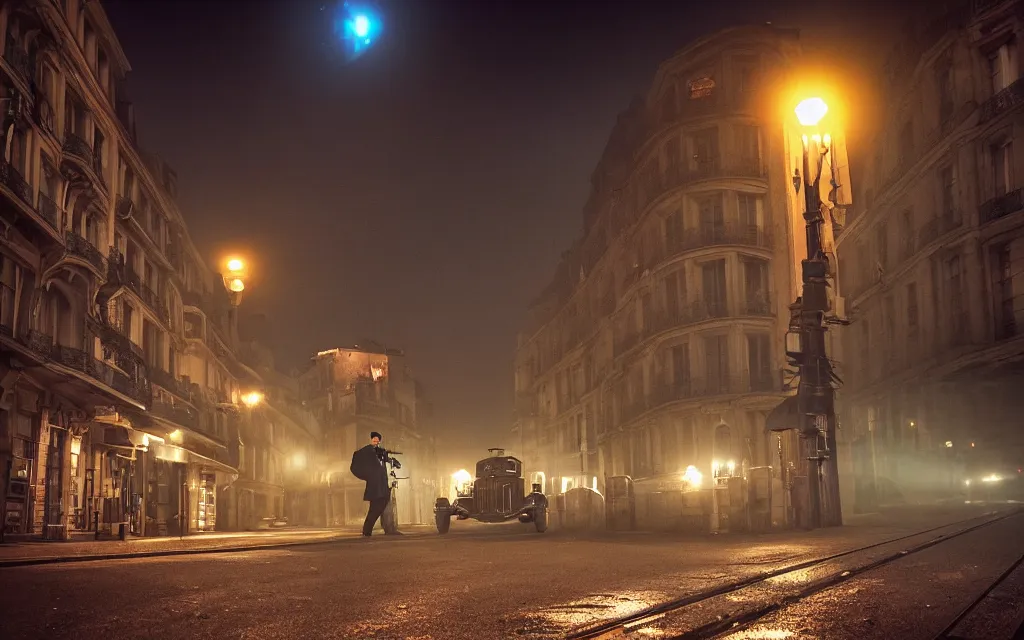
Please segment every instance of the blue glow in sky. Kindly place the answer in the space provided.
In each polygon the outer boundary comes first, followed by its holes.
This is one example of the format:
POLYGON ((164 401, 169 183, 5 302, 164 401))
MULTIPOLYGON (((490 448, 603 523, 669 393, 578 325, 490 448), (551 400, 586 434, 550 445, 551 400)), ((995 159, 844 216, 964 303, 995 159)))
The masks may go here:
POLYGON ((347 58, 352 59, 359 57, 376 42, 383 32, 383 21, 381 16, 372 5, 353 2, 342 3, 334 20, 334 31, 344 48, 347 58))

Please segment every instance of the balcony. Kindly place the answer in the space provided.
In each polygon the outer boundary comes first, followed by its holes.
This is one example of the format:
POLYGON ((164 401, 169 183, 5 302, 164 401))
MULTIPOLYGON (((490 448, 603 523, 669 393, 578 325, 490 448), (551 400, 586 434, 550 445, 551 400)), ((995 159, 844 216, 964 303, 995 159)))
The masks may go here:
POLYGON ((151 394, 148 381, 143 378, 134 379, 124 372, 115 368, 107 363, 97 359, 85 351, 70 347, 54 344, 52 337, 37 331, 29 331, 24 341, 27 347, 39 355, 55 363, 79 372, 95 380, 144 405, 149 405, 151 401, 151 394))
POLYGON ((178 397, 188 402, 193 401, 190 385, 184 381, 159 368, 152 368, 149 372, 152 383, 158 385, 178 397))
POLYGON ((34 210, 33 190, 31 186, 14 166, 0 158, 0 181, 30 208, 34 210))
POLYGON ((780 371, 773 370, 769 368, 762 368, 747 372, 747 390, 751 393, 781 393, 783 385, 782 376, 780 371))
POLYGON ((745 298, 741 304, 739 313, 733 313, 724 298, 695 301, 673 310, 661 310, 653 314, 642 329, 632 331, 616 336, 613 347, 615 357, 620 357, 635 347, 641 342, 664 331, 686 327, 710 320, 750 316, 770 318, 775 316, 774 308, 770 297, 766 296, 753 295, 749 298, 745 298))
POLYGON ((122 282, 138 296, 155 314, 158 318, 166 324, 170 325, 170 314, 167 305, 157 292, 143 282, 140 276, 127 266, 123 268, 122 282))
POLYGON ((732 178, 767 179, 767 169, 759 159, 742 159, 729 163, 724 163, 717 157, 701 158, 692 166, 681 164, 668 167, 663 173, 656 174, 656 180, 652 181, 648 192, 642 194, 636 200, 638 204, 638 213, 641 213, 655 201, 668 192, 703 180, 732 178))
POLYGON ((638 400, 623 407, 619 414, 619 424, 625 424, 650 411, 674 402, 745 393, 750 391, 742 375, 724 375, 708 378, 691 378, 677 382, 661 383, 654 387, 651 393, 638 400))
POLYGON ((84 168, 88 169, 98 182, 100 186, 105 186, 101 158, 86 141, 77 134, 68 132, 66 135, 63 147, 63 151, 65 156, 73 159, 84 168))
POLYGON ((179 425, 194 431, 201 431, 201 425, 199 413, 193 408, 178 404, 173 404, 158 400, 153 400, 150 409, 150 413, 157 417, 177 425, 179 425))
POLYGON ((982 104, 980 111, 979 124, 984 123, 1016 108, 1024 101, 1024 77, 1017 80, 982 104))
POLYGON ((772 298, 767 293, 754 291, 748 294, 744 299, 742 303, 743 315, 759 317, 775 317, 775 310, 772 298))
POLYGON ((717 246, 735 245, 770 250, 773 246, 772 237, 769 231, 755 226, 737 225, 722 225, 687 229, 682 232, 681 236, 667 242, 663 253, 655 254, 655 261, 661 262, 674 258, 686 252, 717 246))
MULTIPOLYGON (((90 316, 86 316, 87 327, 99 338, 106 352, 108 350, 117 354, 129 355, 139 362, 143 362, 144 354, 142 348, 131 341, 127 334, 127 330, 122 326, 119 319, 104 317, 102 321, 97 321, 90 316)), ((101 315, 108 316, 105 305, 100 307, 101 315)), ((128 367, 122 367, 128 371, 128 367)))
POLYGON ((1019 211, 1024 207, 1024 200, 1022 200, 1022 189, 1018 189, 988 200, 979 206, 979 220, 980 224, 985 224, 1019 211))
POLYGON ((32 84, 33 77, 31 64, 29 56, 27 52, 19 47, 17 42, 8 33, 7 42, 4 51, 4 58, 14 71, 26 85, 32 84))
POLYGON ((39 191, 38 198, 38 214, 56 231, 63 229, 64 212, 54 200, 49 196, 39 191))
POLYGON ((84 260, 96 269, 97 273, 105 276, 107 273, 107 260, 97 248, 82 236, 75 232, 68 230, 65 235, 66 241, 66 248, 67 254, 84 260))

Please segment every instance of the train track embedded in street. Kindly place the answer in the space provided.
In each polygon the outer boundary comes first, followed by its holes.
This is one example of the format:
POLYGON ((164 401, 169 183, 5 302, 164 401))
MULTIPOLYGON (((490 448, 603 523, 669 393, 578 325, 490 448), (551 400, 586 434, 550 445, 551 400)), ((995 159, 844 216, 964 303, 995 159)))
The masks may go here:
MULTIPOLYGON (((627 634, 673 614, 679 614, 718 597, 754 588, 776 578, 799 574, 835 561, 950 529, 950 533, 942 533, 867 562, 846 568, 840 568, 822 578, 811 582, 794 593, 736 615, 721 617, 671 636, 688 640, 703 640, 739 631, 778 610, 867 572, 983 528, 1022 515, 1024 509, 1015 509, 1008 512, 992 512, 833 554, 793 564, 665 602, 628 616, 591 625, 570 633, 566 640, 602 640, 621 639, 627 634)), ((973 604, 971 609, 1006 577, 1002 576, 973 604)), ((950 628, 954 628, 970 611, 961 612, 950 628)), ((1012 568, 1004 575, 1011 575, 1012 568)))
MULTIPOLYGON (((955 640, 958 636, 953 633, 961 623, 971 614, 976 611, 995 590, 1006 582, 1009 577, 1024 563, 1024 553, 1003 572, 976 598, 967 606, 941 631, 935 636, 934 640, 955 640)), ((1019 637, 1024 637, 1024 623, 1013 636, 1015 640, 1019 637)))

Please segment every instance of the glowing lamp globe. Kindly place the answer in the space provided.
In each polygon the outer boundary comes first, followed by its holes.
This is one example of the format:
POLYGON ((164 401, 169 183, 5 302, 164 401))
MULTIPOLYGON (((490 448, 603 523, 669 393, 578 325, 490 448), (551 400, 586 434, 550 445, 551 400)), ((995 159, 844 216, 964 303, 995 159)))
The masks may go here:
POLYGON ((229 281, 228 286, 229 290, 233 292, 238 293, 244 291, 245 287, 243 280, 236 278, 229 281))
POLYGON ((369 18, 364 15, 359 15, 354 18, 353 25, 353 31, 357 37, 365 38, 369 34, 371 25, 369 18))
POLYGON ((227 267, 230 272, 235 273, 240 272, 244 269, 244 264, 242 260, 238 259, 230 259, 227 263, 227 267))
POLYGON ((824 117, 828 111, 828 107, 823 99, 815 97, 806 99, 802 101, 796 106, 795 111, 798 120, 802 126, 809 127, 816 126, 824 117))

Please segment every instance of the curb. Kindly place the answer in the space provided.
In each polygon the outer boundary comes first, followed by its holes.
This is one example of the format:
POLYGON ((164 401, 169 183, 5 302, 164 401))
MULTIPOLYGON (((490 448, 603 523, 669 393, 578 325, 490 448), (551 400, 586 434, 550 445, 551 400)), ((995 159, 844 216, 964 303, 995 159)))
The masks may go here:
POLYGON ((271 543, 191 549, 175 549, 82 555, 53 556, 0 560, 0 569, 6 568, 52 564, 160 557, 258 551, 338 542, 348 540, 354 541, 361 540, 363 536, 337 535, 318 539, 271 543))

